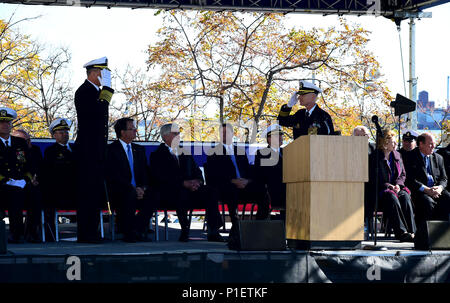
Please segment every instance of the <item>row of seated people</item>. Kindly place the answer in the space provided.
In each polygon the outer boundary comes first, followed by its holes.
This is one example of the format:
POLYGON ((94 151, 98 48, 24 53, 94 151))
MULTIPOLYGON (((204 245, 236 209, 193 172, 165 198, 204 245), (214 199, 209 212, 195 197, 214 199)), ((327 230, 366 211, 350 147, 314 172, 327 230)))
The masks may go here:
MULTIPOLYGON (((205 208, 208 225, 208 241, 224 241, 218 232, 223 223, 218 208, 218 201, 228 204, 232 224, 237 222, 237 203, 248 202, 259 204, 256 219, 267 219, 269 215, 269 205, 285 208, 286 189, 282 181, 282 150, 279 145, 283 140, 283 134, 278 126, 268 129, 266 135, 269 146, 257 152, 254 166, 249 165, 245 150, 232 145, 233 127, 225 123, 220 129, 221 142, 209 155, 205 164, 206 185, 201 172, 193 157, 179 149, 180 132, 177 124, 166 124, 161 129, 161 137, 164 142, 150 155, 149 168, 143 147, 132 142, 137 135, 133 119, 123 118, 116 121, 115 130, 118 139, 109 145, 106 160, 106 187, 112 207, 117 211, 119 224, 124 234, 124 241, 149 241, 147 225, 154 209, 176 209, 181 227, 180 241, 189 241, 189 231, 188 210, 194 208, 205 208)), ((402 241, 411 241, 417 225, 428 219, 449 219, 447 178, 442 157, 434 152, 434 139, 429 133, 418 137, 419 146, 408 157, 399 155, 395 149, 395 140, 392 132, 386 131, 383 141, 378 143, 379 185, 380 208, 384 210, 398 239, 402 241), (430 171, 425 173, 427 180, 423 180, 422 174, 425 162, 420 163, 414 156, 419 153, 431 155, 430 171)), ((11 224, 13 242, 19 240, 23 232, 23 227, 17 210, 22 210, 25 192, 33 199, 29 226, 36 227, 39 220, 37 209, 46 208, 49 219, 56 208, 76 209, 76 193, 75 162, 72 151, 75 147, 67 144, 69 126, 66 119, 57 119, 49 129, 57 142, 45 150, 43 161, 39 160, 40 151, 30 147, 25 148, 28 167, 23 166, 23 171, 29 171, 29 179, 23 191, 12 183, 2 183, 1 196, 6 198, 4 206, 13 210, 11 224)), ((370 180, 366 189, 366 209, 368 213, 373 212, 373 205, 376 155, 374 146, 369 144, 370 158, 370 180)), ((31 228, 30 237, 38 242, 36 228, 31 228)), ((29 136, 23 132, 16 132, 15 136, 22 136, 30 143, 29 136)), ((3 143, 0 147, 0 153, 9 150, 1 135, 3 143)), ((443 154, 447 157, 445 163, 448 167, 448 145, 443 154)), ((12 161, 20 158, 21 150, 12 161)), ((5 176, 6 172, 2 168, 1 175, 5 176)), ((7 166, 0 159, 3 168, 7 166)))
MULTIPOLYGON (((266 171, 266 167, 256 170, 249 164, 245 151, 231 144, 233 136, 233 127, 228 124, 223 125, 220 131, 222 144, 216 146, 218 152, 209 156, 205 165, 205 174, 208 181, 207 186, 200 169, 192 156, 177 149, 181 137, 177 124, 168 124, 161 127, 161 137, 164 141, 150 156, 148 162, 143 147, 132 142, 136 136, 136 128, 133 119, 124 118, 119 120, 113 125, 118 139, 108 145, 105 166, 105 181, 109 202, 117 214, 118 225, 124 235, 123 239, 128 242, 149 241, 148 230, 148 223, 155 209, 175 209, 181 226, 180 241, 189 241, 189 230, 188 209, 201 208, 206 210, 209 241, 224 241, 219 232, 224 223, 219 213, 218 200, 227 204, 233 225, 238 220, 237 211, 238 203, 247 202, 256 203, 258 207, 257 219, 266 219, 269 215, 269 202, 266 188, 274 188, 265 184, 264 176, 269 176, 272 180, 274 174, 266 171)), ((2 197, 9 191, 14 191, 1 206, 9 210, 10 224, 10 243, 21 243, 24 232, 21 209, 28 208, 26 239, 31 242, 39 242, 40 210, 45 209, 46 222, 50 223, 50 228, 46 230, 46 239, 54 239, 55 228, 53 218, 55 209, 77 209, 76 164, 75 156, 76 146, 68 143, 70 125, 67 119, 58 119, 50 125, 50 131, 56 142, 45 149, 43 158, 39 148, 31 144, 29 135, 24 131, 14 131, 8 139, 15 143, 0 145, 0 153, 7 153, 13 148, 21 136, 28 145, 21 145, 20 153, 24 152, 24 162, 21 168, 25 176, 9 176, 6 169, 2 169, 0 173, 5 179, 11 180, 22 179, 27 180, 24 187, 18 187, 10 181, 2 183, 1 192, 2 197), (23 201, 32 201, 28 206, 23 201), (18 197, 23 194, 27 197, 18 197)), ((281 162, 273 161, 276 165, 270 167, 277 170, 276 184, 282 187, 281 162)), ((257 154, 256 161, 261 163, 261 158, 270 158, 274 153, 262 151, 257 154)), ((273 196, 272 206, 283 205, 285 198, 273 196)), ((4 168, 16 161, 18 157, 11 157, 9 163, 4 162, 0 164, 4 168)), ((276 134, 283 136, 278 130, 268 134, 268 140, 276 134)), ((286 191, 277 189, 277 195, 286 191)), ((278 146, 275 159, 279 159, 278 146)), ((0 120, 0 125, 6 124, 0 120)))
MULTIPOLYGON (((382 210, 384 218, 397 239, 403 242, 409 242, 413 241, 417 229, 428 220, 449 220, 450 208, 450 195, 448 191, 448 177, 450 162, 450 145, 436 153, 435 149, 436 145, 434 137, 430 132, 419 135, 406 132, 403 137, 403 147, 397 151, 396 134, 391 130, 384 130, 383 134, 376 145, 369 143, 369 180, 366 184, 365 191, 365 216, 371 228, 373 223, 372 219, 375 206, 375 199, 378 194, 378 210, 382 210)), ((367 128, 359 127, 354 131, 354 135, 370 136, 367 128)))

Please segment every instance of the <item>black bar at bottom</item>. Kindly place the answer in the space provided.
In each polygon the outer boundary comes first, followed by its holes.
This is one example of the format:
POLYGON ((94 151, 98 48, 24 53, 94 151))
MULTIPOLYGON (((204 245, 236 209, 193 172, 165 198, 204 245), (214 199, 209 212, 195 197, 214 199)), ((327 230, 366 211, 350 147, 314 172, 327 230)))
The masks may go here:
POLYGON ((361 249, 361 241, 319 241, 301 240, 287 239, 287 245, 289 248, 301 250, 310 250, 325 249, 338 250, 343 249, 341 250, 356 249, 361 249))

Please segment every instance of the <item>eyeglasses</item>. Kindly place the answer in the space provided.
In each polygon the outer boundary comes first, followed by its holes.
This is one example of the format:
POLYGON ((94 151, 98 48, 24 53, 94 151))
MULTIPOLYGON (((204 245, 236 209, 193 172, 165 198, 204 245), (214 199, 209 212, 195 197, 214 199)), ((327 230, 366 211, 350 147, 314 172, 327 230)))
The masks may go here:
POLYGON ((133 131, 137 131, 137 128, 132 128, 130 129, 126 129, 126 131, 131 131, 129 130, 133 131))

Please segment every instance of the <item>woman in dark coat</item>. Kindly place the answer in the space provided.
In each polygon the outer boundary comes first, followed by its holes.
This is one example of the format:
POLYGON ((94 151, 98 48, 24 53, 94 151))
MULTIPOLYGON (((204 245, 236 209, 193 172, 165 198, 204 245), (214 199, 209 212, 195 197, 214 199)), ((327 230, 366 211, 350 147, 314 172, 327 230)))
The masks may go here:
POLYGON ((406 174, 401 155, 396 151, 395 134, 392 130, 385 130, 377 145, 378 152, 372 153, 370 157, 370 181, 373 191, 375 187, 376 177, 376 161, 378 161, 378 181, 379 209, 383 211, 385 217, 388 221, 390 226, 393 230, 396 238, 402 242, 412 242, 416 231, 413 208, 409 189, 404 184, 406 178, 406 174))

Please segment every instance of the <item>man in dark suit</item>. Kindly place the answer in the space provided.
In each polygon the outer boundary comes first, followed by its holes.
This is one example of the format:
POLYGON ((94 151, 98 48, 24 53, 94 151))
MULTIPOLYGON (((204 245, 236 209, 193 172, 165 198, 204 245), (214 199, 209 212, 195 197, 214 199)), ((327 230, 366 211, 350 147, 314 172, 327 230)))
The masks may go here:
POLYGON ((57 209, 62 209, 69 210, 77 208, 77 203, 76 196, 77 192, 76 165, 74 155, 74 145, 68 143, 69 139, 70 121, 64 118, 58 118, 50 124, 49 131, 56 142, 45 149, 44 153, 42 182, 44 201, 46 228, 46 238, 50 241, 55 240, 55 229, 54 214, 57 209))
POLYGON ((32 178, 30 166, 29 150, 26 141, 22 138, 10 136, 12 125, 12 121, 17 118, 17 114, 14 110, 7 108, 0 108, 0 201, 0 210, 7 209, 9 213, 10 233, 8 241, 11 243, 24 243, 24 227, 22 210, 24 209, 25 197, 25 186, 31 182, 32 178))
MULTIPOLYGON (((368 228, 368 231, 372 229, 373 216, 375 204, 374 197, 375 193, 373 191, 373 186, 370 186, 370 182, 365 182, 364 187, 364 212, 365 224, 368 228)), ((370 134, 369 129, 362 125, 354 127, 352 135, 355 136, 365 136, 369 141, 370 134)), ((371 155, 376 152, 376 147, 374 143, 368 142, 368 154, 370 159, 371 155)), ((369 168, 369 163, 367 163, 367 164, 369 168)))
POLYGON ((159 205, 167 209, 175 208, 181 228, 181 233, 179 239, 182 242, 187 242, 189 238, 190 223, 187 216, 188 210, 197 207, 205 208, 208 231, 208 241, 220 242, 224 241, 219 232, 219 228, 223 225, 218 208, 218 202, 213 190, 205 184, 202 173, 189 151, 183 151, 179 145, 180 139, 180 131, 178 125, 174 123, 161 126, 160 134, 164 142, 150 155, 150 164, 151 184, 158 190, 159 205))
POLYGON ((208 185, 213 186, 217 193, 220 200, 228 205, 229 213, 233 225, 238 222, 237 207, 239 203, 248 202, 257 203, 258 206, 257 219, 267 219, 269 212, 269 206, 268 202, 265 198, 265 192, 257 182, 254 182, 253 172, 251 168, 246 154, 245 147, 239 147, 232 144, 232 140, 234 132, 231 124, 226 123, 221 125, 219 133, 222 141, 208 152, 205 172, 208 185))
MULTIPOLYGON (((447 177, 449 178, 450 174, 450 142, 447 146, 447 147, 439 149, 437 152, 439 154, 443 157, 446 170, 447 177)), ((447 191, 448 190, 450 186, 448 181, 447 187, 447 191)))
POLYGON ((26 194, 25 205, 27 212, 25 223, 25 237, 27 242, 37 243, 42 242, 39 233, 41 219, 42 199, 42 188, 40 183, 42 175, 42 162, 43 160, 42 153, 39 147, 31 143, 31 137, 24 129, 16 129, 11 132, 11 136, 23 138, 26 142, 29 149, 30 168, 30 172, 32 176, 31 182, 27 184, 25 190, 26 194))
POLYGON ((448 220, 450 212, 450 194, 446 189, 448 181, 442 156, 433 152, 435 145, 434 139, 431 133, 423 133, 417 137, 418 146, 408 154, 406 164, 406 183, 412 194, 415 207, 416 218, 416 222, 418 226, 422 224, 427 220, 448 220))
POLYGON ((315 134, 320 135, 334 135, 335 133, 333 123, 330 115, 318 106, 316 102, 318 95, 322 90, 311 82, 305 81, 300 81, 300 89, 292 95, 289 102, 281 107, 278 117, 279 124, 282 126, 293 127, 293 133, 294 139, 298 138, 299 136, 315 134), (297 111, 294 115, 290 115, 291 108, 299 101, 305 108, 297 111))
POLYGON ((77 222, 78 242, 87 243, 97 243, 101 241, 98 234, 99 218, 99 212, 105 205, 105 194, 104 165, 108 135, 108 107, 114 91, 111 88, 111 75, 107 65, 107 58, 103 57, 89 62, 85 66, 87 73, 87 78, 83 84, 78 88, 75 94, 75 105, 77 113, 78 127, 78 131, 76 141, 76 157, 78 172, 78 197, 77 222))
POLYGON ((153 211, 150 199, 152 198, 148 185, 148 170, 146 157, 144 147, 131 142, 136 138, 137 130, 133 119, 129 118, 121 118, 115 122, 114 129, 118 140, 108 145, 107 152, 106 171, 107 187, 112 208, 117 211, 118 223, 124 235, 123 240, 126 242, 149 241, 147 227, 153 211), (138 214, 135 213, 139 210, 138 214))
POLYGON ((265 132, 265 136, 267 140, 268 146, 264 148, 257 150, 254 163, 255 173, 255 178, 256 182, 262 185, 263 190, 267 190, 268 196, 272 208, 280 208, 280 216, 282 220, 285 220, 286 208, 286 184, 283 183, 283 173, 282 150, 281 146, 283 142, 283 133, 279 125, 276 124, 269 127, 265 132))

